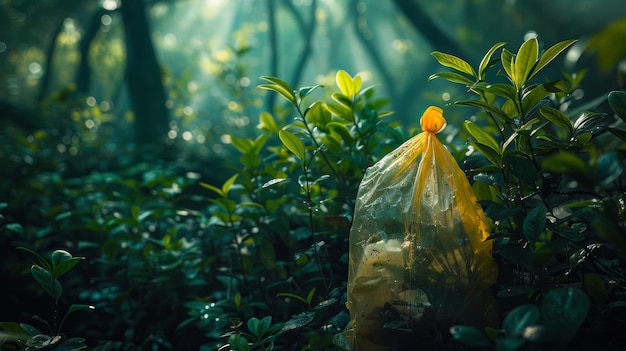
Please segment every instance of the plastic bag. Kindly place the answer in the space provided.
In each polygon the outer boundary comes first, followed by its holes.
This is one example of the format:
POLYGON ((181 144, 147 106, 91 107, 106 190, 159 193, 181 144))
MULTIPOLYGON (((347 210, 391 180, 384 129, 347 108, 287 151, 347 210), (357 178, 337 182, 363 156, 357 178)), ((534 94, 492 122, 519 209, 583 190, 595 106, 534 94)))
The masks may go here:
POLYGON ((441 108, 430 106, 420 120, 422 132, 409 140, 368 169, 359 187, 350 237, 350 251, 347 305, 352 319, 352 329, 345 333, 354 350, 365 351, 398 349, 394 344, 403 344, 403 338, 419 338, 419 334, 438 328, 440 333, 447 333, 447 328, 455 324, 472 324, 480 326, 495 322, 497 315, 490 287, 496 280, 497 268, 491 254, 492 244, 487 238, 489 229, 483 212, 465 175, 452 156, 435 135, 446 127, 441 108))

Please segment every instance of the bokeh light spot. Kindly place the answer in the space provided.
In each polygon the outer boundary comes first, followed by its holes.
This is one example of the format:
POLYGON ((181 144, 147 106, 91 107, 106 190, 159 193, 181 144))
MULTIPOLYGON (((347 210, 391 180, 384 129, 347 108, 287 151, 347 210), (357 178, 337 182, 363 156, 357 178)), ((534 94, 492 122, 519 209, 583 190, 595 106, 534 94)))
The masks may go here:
POLYGON ((101 17, 101 23, 106 26, 107 26, 111 25, 112 21, 112 17, 110 15, 106 14, 101 17))

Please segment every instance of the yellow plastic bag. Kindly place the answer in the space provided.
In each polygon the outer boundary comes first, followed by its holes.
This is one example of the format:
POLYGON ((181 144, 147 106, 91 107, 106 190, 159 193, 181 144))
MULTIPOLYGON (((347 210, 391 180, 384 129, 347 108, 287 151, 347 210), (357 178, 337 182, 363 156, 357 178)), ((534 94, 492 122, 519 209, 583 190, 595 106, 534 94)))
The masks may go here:
POLYGON ((359 187, 350 239, 350 252, 347 305, 351 315, 352 329, 345 333, 354 350, 362 351, 399 349, 396 344, 402 344, 406 338, 415 339, 422 333, 439 329, 439 333, 447 333, 447 328, 455 324, 494 325, 497 315, 490 287, 496 280, 497 268, 491 254, 492 242, 486 240, 489 229, 483 212, 465 175, 452 156, 435 135, 446 127, 441 108, 430 106, 420 120, 422 132, 409 140, 368 169, 359 187))

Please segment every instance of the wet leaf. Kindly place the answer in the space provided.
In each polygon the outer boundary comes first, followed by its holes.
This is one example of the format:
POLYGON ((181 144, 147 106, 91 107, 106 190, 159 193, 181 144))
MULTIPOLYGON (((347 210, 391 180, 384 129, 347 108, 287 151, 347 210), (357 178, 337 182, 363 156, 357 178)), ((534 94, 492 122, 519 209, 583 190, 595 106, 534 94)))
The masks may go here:
POLYGON ((290 320, 286 322, 282 329, 284 331, 293 330, 304 326, 312 322, 315 317, 315 312, 307 311, 293 316, 290 320))

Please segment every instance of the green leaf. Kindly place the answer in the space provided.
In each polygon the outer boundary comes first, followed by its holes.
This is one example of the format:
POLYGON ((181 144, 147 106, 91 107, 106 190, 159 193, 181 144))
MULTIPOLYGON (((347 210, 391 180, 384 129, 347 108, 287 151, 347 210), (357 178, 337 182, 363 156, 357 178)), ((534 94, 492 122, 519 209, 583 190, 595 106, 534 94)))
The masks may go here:
POLYGON ((608 290, 605 284, 603 279, 598 275, 594 273, 585 273, 583 281, 585 290, 593 300, 602 305, 605 305, 608 300, 609 296, 608 290))
POLYGON ((353 122, 353 117, 352 113, 350 109, 342 105, 338 104, 326 104, 325 106, 328 111, 332 114, 345 120, 349 122, 353 122))
POLYGON ((216 193, 221 197, 223 198, 227 196, 223 193, 222 189, 219 188, 210 184, 202 182, 199 182, 198 184, 203 187, 216 193))
MULTIPOLYGON (((271 316, 267 316, 258 321, 258 318, 256 323, 254 323, 256 328, 250 328, 250 324, 248 322, 248 326, 252 332, 257 338, 262 339, 262 337, 270 331, 270 329, 272 318, 271 316)), ((253 317, 253 319, 257 319, 255 318, 253 317)))
POLYGON ((336 92, 331 94, 331 98, 338 103, 344 107, 350 110, 352 109, 352 101, 350 97, 341 93, 336 92))
POLYGON ((538 57, 538 42, 536 38, 530 38, 521 45, 516 56, 515 60, 514 77, 513 81, 518 90, 521 90, 526 84, 532 71, 533 67, 537 61, 538 57))
POLYGON ((40 265, 44 268, 49 271, 52 271, 52 267, 50 263, 49 263, 39 254, 33 250, 30 249, 25 247, 17 247, 18 250, 20 250, 28 252, 34 255, 39 261, 40 265))
POLYGON ((8 230, 20 235, 24 233, 22 225, 18 223, 9 223, 3 226, 4 229, 8 230))
POLYGON ((73 304, 69 307, 68 312, 68 314, 73 312, 81 310, 91 312, 95 310, 95 306, 91 305, 81 304, 73 304))
POLYGON ((494 165, 499 168, 502 164, 502 160, 501 156, 498 151, 493 150, 491 147, 481 143, 473 142, 468 143, 477 150, 481 154, 490 162, 494 165))
POLYGON ((270 187, 274 185, 290 181, 290 179, 286 178, 276 178, 268 181, 262 185, 262 188, 265 188, 270 187))
POLYGON ((51 273, 47 270, 37 265, 31 265, 31 273, 35 279, 48 295, 52 297, 57 301, 61 296, 62 292, 62 288, 58 280, 54 279, 51 273))
POLYGON ((228 179, 225 182, 222 186, 221 190, 224 195, 224 197, 227 197, 229 192, 232 188, 232 187, 236 180, 239 174, 235 174, 228 179))
POLYGON ((517 96, 517 93, 514 86, 507 84, 491 84, 482 82, 472 85, 470 89, 473 91, 489 93, 498 96, 503 97, 509 100, 515 100, 517 96))
POLYGON ((265 111, 260 114, 259 120, 260 118, 260 124, 259 122, 258 128, 268 131, 272 133, 278 133, 279 129, 272 115, 265 111))
POLYGON ((261 160, 259 156, 257 154, 253 153, 246 153, 241 155, 239 159, 241 164, 246 167, 250 169, 255 169, 261 164, 261 160))
POLYGON ((546 326, 556 340, 561 346, 565 346, 577 332, 584 321, 588 313, 590 305, 589 298, 582 290, 574 288, 563 287, 549 291, 544 297, 541 306, 541 313, 546 326))
POLYGON ((540 115, 547 120, 556 125, 566 130, 571 134, 574 130, 573 125, 569 118, 562 112, 554 108, 547 106, 542 106, 539 110, 540 115))
POLYGON ((42 334, 41 333, 37 328, 29 324, 25 323, 20 323, 20 326, 22 330, 32 337, 38 335, 42 334))
POLYGON ((298 95, 300 99, 303 99, 310 94, 315 90, 318 88, 322 87, 322 85, 314 85, 316 86, 302 87, 298 90, 298 95))
POLYGON ((308 303, 306 299, 296 294, 292 293, 279 293, 278 292, 277 297, 283 297, 292 298, 296 300, 300 301, 308 305, 308 303))
POLYGON ((491 58, 495 52, 496 50, 500 48, 506 44, 505 42, 500 42, 493 45, 484 56, 481 61, 479 65, 479 70, 478 72, 479 78, 482 82, 485 79, 486 75, 486 71, 492 61, 491 58))
POLYGON ((538 179, 538 171, 533 162, 527 155, 522 152, 515 150, 505 152, 503 159, 503 163, 512 175, 530 185, 535 185, 538 179))
POLYGON ((547 98, 552 92, 548 91, 549 87, 551 89, 557 82, 550 82, 552 83, 539 84, 526 91, 522 99, 522 110, 525 114, 524 118, 530 118, 535 110, 544 105, 548 102, 547 98))
POLYGON ((282 329, 284 331, 296 329, 304 326, 312 322, 315 318, 315 312, 311 311, 306 311, 297 315, 293 315, 290 320, 286 322, 282 329))
POLYGON ((501 53, 501 63, 511 82, 514 82, 514 55, 509 50, 505 49, 503 49, 501 53))
POLYGON ((247 327, 251 334, 255 335, 256 336, 263 335, 258 332, 260 321, 259 319, 255 317, 251 317, 247 322, 247 327))
POLYGON ((589 168, 579 156, 571 152, 563 151, 556 154, 552 155, 543 160, 542 167, 545 170, 559 174, 564 174, 569 175, 587 185, 591 184, 589 168))
POLYGON ((227 340, 228 340, 228 344, 230 345, 230 349, 228 350, 237 351, 249 351, 250 349, 249 344, 248 346, 248 341, 245 337, 238 333, 235 333, 230 335, 227 340))
POLYGON ((616 114, 626 123, 626 92, 622 91, 611 91, 608 96, 608 101, 609 105, 615 114, 616 114))
POLYGON ((541 233, 545 231, 547 208, 543 204, 532 209, 528 214, 524 220, 523 225, 523 233, 526 238, 529 242, 534 243, 539 237, 541 233))
POLYGON ((316 288, 312 288, 307 295, 306 301, 310 304, 315 294, 316 290, 316 288))
POLYGON ((463 84, 467 86, 471 86, 475 82, 465 76, 455 72, 441 72, 443 73, 439 73, 431 75, 428 79, 429 81, 438 78, 443 78, 451 82, 463 84))
POLYGON ((584 240, 585 236, 581 230, 567 227, 559 227, 561 226, 553 228, 554 232, 562 237, 563 237, 571 241, 578 242, 584 240))
POLYGON ((305 110, 304 115, 307 121, 314 125, 323 129, 332 119, 329 110, 325 106, 325 104, 319 101, 317 101, 312 104, 305 110))
POLYGON ((60 276, 68 271, 85 258, 83 257, 74 257, 68 252, 64 250, 55 250, 52 254, 52 276, 58 279, 60 276))
POLYGON ((535 305, 525 304, 517 307, 508 313, 503 322, 503 327, 507 336, 514 337, 519 337, 523 336, 524 331, 527 327, 532 326, 538 323, 540 315, 540 311, 535 305))
POLYGON ((362 83, 362 78, 358 75, 353 78, 346 72, 343 70, 339 70, 336 75, 336 83, 339 88, 344 95, 348 97, 352 100, 359 91, 361 87, 362 83))
POLYGON ((452 68, 461 72, 469 75, 476 79, 477 77, 475 72, 473 68, 464 60, 458 57, 453 55, 435 51, 431 53, 440 64, 446 67, 452 68))
POLYGON ((262 76, 261 79, 268 81, 273 84, 262 84, 258 86, 259 88, 269 90, 275 91, 281 95, 294 106, 297 106, 297 102, 295 96, 291 87, 288 83, 278 78, 269 76, 262 76))
POLYGON ((230 135, 231 144, 240 152, 242 153, 246 153, 252 150, 253 146, 253 140, 246 138, 239 138, 232 135, 230 135))
POLYGON ((563 51, 576 42, 578 40, 566 40, 558 43, 549 48, 540 56, 538 61, 529 74, 528 79, 532 78, 536 74, 559 55, 563 51))
POLYGON ((348 144, 352 144, 353 138, 350 132, 350 131, 345 124, 337 122, 330 122, 327 126, 331 132, 340 136, 341 140, 348 144))
POLYGON ((284 146, 288 149, 298 158, 303 161, 305 160, 305 147, 303 143, 297 136, 290 132, 284 129, 279 131, 279 137, 284 146))
POLYGON ((497 154, 501 157, 500 150, 500 146, 496 140, 490 135, 483 131, 479 126, 472 122, 467 119, 464 124, 465 128, 469 133, 476 141, 478 143, 484 145, 493 150, 497 154))
POLYGON ((472 326, 467 326, 461 325, 459 326, 454 326, 450 328, 450 332, 454 340, 460 341, 463 345, 474 348, 485 348, 490 346, 491 342, 484 333, 477 328, 472 326))

